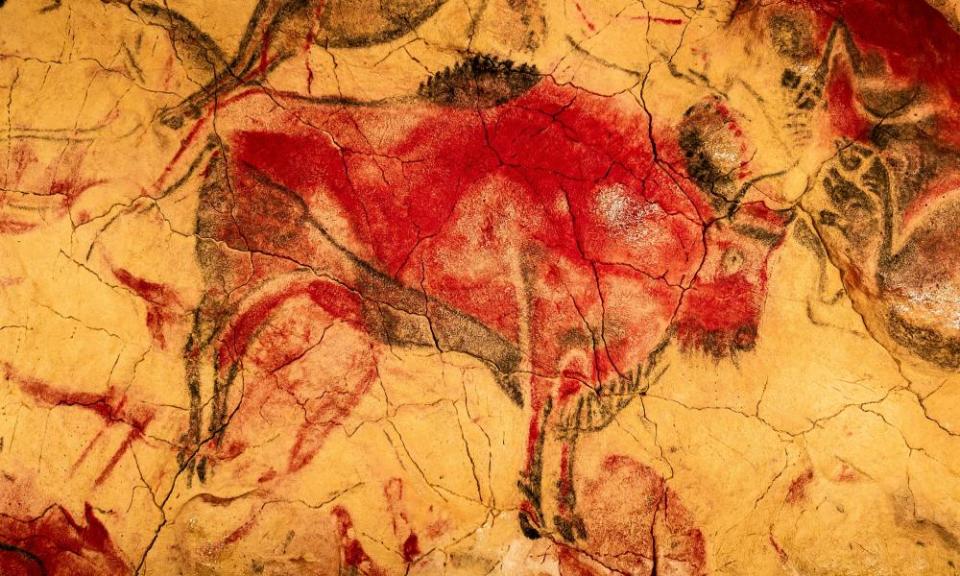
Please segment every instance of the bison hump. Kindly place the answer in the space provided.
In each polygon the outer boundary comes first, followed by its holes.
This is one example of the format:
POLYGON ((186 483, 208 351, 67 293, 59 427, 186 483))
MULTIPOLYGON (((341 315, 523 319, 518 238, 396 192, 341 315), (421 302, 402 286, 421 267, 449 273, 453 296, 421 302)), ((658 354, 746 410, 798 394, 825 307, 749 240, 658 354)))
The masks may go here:
POLYGON ((477 55, 433 75, 421 84, 418 91, 420 97, 439 105, 457 107, 490 107, 500 105, 521 95, 538 83, 540 76, 535 66, 524 64, 517 65, 509 60, 500 60, 496 57, 485 55, 477 55))

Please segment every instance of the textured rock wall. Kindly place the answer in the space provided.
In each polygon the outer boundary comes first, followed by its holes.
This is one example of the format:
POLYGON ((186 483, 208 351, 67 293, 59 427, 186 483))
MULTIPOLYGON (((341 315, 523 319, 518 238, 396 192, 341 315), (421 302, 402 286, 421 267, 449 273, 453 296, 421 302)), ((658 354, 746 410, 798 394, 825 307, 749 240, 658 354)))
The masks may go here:
POLYGON ((959 560, 960 297, 957 184, 960 178, 960 42, 954 3, 913 0, 664 1, 588 0, 283 0, 175 1, 10 0, 0 3, 0 574, 6 574, 839 575, 956 574, 959 560))

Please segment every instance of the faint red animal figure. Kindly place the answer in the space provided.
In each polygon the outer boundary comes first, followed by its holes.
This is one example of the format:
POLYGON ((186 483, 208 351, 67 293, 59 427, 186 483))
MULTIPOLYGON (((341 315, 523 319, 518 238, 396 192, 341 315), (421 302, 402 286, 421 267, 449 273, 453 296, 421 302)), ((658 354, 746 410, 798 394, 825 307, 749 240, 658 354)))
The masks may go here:
POLYGON ((690 110, 680 127, 650 126, 646 111, 632 99, 603 97, 535 75, 535 70, 480 56, 425 82, 418 97, 369 105, 250 90, 230 97, 216 111, 216 141, 204 142, 202 119, 184 146, 202 155, 193 165, 202 177, 197 225, 198 255, 208 286, 185 351, 193 410, 183 463, 205 478, 207 459, 235 458, 253 441, 245 425, 276 391, 285 393, 303 409, 304 422, 291 449, 287 472, 308 464, 329 431, 340 425, 377 377, 377 358, 392 346, 425 346, 472 355, 490 366, 504 391, 518 404, 525 402, 520 380, 527 380, 531 414, 526 463, 519 486, 525 497, 520 523, 532 538, 545 528, 541 492, 545 432, 555 432, 563 443, 560 502, 552 525, 569 541, 585 533, 576 511, 571 464, 578 433, 602 428, 657 376, 657 357, 675 333, 683 346, 719 357, 753 348, 766 290, 766 265, 792 215, 740 202, 751 181, 747 162, 716 151, 744 152, 735 116, 716 100, 690 110), (235 385, 244 357, 274 375, 308 351, 283 345, 296 334, 263 331, 281 309, 299 316, 316 311, 316 334, 304 336, 319 345, 327 328, 336 325, 345 343, 320 373, 244 390, 245 412, 235 385), (212 349, 216 375, 208 428, 213 444, 194 459, 202 440, 200 384, 204 356, 212 349), (226 427, 232 416, 245 423, 226 427))
POLYGON ((50 506, 37 518, 20 519, 5 515, 0 516, 0 574, 15 576, 119 576, 131 573, 131 568, 126 562, 102 523, 96 516, 91 505, 85 504, 83 521, 79 522, 65 509, 57 505, 50 506))
POLYGON ((52 150, 30 143, 27 135, 16 133, 2 156, 8 167, 0 179, 0 235, 15 235, 28 233, 48 223, 65 217, 79 197, 88 190, 103 183, 84 176, 84 163, 87 158, 87 146, 71 143, 52 150))
POLYGON ((606 458, 595 476, 587 480, 581 506, 589 535, 583 545, 585 552, 561 544, 559 548, 560 576, 605 576, 617 574, 666 574, 678 576, 703 576, 707 574, 705 538, 674 491, 667 487, 665 480, 652 469, 622 455, 611 455, 606 458))

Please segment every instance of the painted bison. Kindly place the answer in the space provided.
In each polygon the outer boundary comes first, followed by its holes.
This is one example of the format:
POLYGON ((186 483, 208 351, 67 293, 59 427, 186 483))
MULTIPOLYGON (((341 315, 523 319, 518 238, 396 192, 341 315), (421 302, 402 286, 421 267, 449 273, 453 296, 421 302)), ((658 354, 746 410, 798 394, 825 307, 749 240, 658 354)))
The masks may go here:
POLYGON ((518 484, 524 496, 521 526, 530 537, 547 527, 542 500, 544 438, 549 433, 562 441, 560 495, 552 525, 568 541, 584 535, 584 523, 575 510, 572 464, 577 434, 602 428, 658 375, 657 358, 670 339, 718 358, 753 349, 765 295, 767 262, 792 216, 743 199, 754 180, 748 161, 749 151, 735 114, 714 98, 690 109, 677 126, 655 126, 641 104, 631 97, 606 98, 538 75, 535 69, 480 56, 431 77, 415 97, 372 103, 310 98, 255 89, 227 96, 217 107, 215 133, 201 119, 185 142, 200 189, 196 249, 207 286, 185 354, 193 411, 182 462, 203 479, 213 461, 237 458, 255 439, 251 422, 268 399, 281 394, 302 408, 303 422, 290 449, 286 472, 303 467, 377 379, 377 358, 396 346, 426 347, 473 356, 489 366, 506 395, 530 411, 526 464, 518 484), (273 375, 305 353, 302 342, 340 338, 339 350, 309 375, 237 385, 245 358, 273 375), (315 329, 296 334, 264 327, 281 313, 315 317, 315 329), (211 362, 216 374, 209 404, 201 398, 203 368, 211 362))

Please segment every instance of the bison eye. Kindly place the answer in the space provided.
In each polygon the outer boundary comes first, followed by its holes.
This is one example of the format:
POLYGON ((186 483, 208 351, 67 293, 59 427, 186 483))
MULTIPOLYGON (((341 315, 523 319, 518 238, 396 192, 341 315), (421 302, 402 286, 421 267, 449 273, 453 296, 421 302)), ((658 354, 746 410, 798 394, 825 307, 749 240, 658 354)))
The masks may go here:
POLYGON ((724 252, 721 259, 721 269, 723 274, 728 276, 737 273, 742 268, 744 261, 744 257, 741 251, 735 248, 727 248, 724 252))
POLYGON ((838 215, 833 212, 825 210, 821 210, 819 214, 819 218, 821 223, 828 226, 836 226, 838 221, 838 215))
POLYGON ((854 171, 860 168, 862 161, 861 155, 855 150, 852 151, 848 150, 840 151, 839 158, 839 163, 846 171, 854 171))

